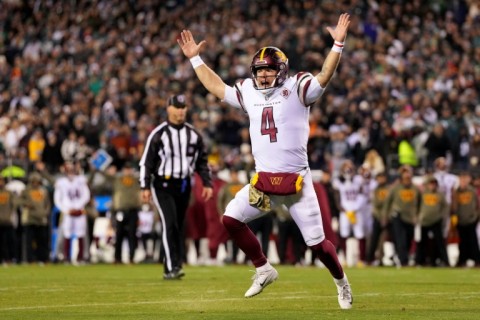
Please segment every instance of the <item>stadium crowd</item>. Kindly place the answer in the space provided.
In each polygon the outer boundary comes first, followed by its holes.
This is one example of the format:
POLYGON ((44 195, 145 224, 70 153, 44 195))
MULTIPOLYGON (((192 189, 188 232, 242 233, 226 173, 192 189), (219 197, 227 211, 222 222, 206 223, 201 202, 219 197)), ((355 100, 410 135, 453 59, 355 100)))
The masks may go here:
MULTIPOLYGON (((47 176, 61 177, 64 162, 75 161, 81 174, 95 175, 90 159, 101 148, 112 157, 112 166, 119 171, 126 165, 138 164, 148 133, 166 117, 166 100, 173 94, 185 93, 190 106, 189 121, 201 131, 209 149, 209 161, 214 172, 252 169, 247 122, 241 111, 229 107, 206 92, 194 76, 190 62, 183 57, 176 41, 180 31, 188 27, 208 44, 201 57, 229 84, 250 76, 251 57, 261 46, 274 45, 282 49, 290 59, 291 73, 306 70, 315 74, 332 45, 327 32, 320 27, 332 23, 338 12, 352 13, 352 22, 341 64, 322 99, 312 106, 309 146, 310 168, 332 174, 332 180, 342 176, 341 166, 348 159, 355 169, 366 168, 373 177, 385 170, 390 181, 396 178, 400 166, 409 165, 418 176, 433 173, 435 160, 444 157, 452 173, 468 171, 476 178, 480 173, 480 6, 476 0, 386 1, 376 0, 326 1, 215 1, 211 0, 133 1, 8 1, 0 2, 0 165, 6 181, 34 182, 32 174, 39 170, 48 189, 53 195, 54 183, 47 184, 47 176)), ((9 234, 21 243, 23 238, 22 215, 28 206, 23 202, 16 202, 14 223, 2 218, 2 239, 6 239, 4 225, 11 226, 9 234)), ((114 192, 110 188, 91 178, 90 189, 93 196, 114 192)), ((10 260, 23 261, 18 248, 9 241, 10 260)), ((329 205, 333 215, 339 210, 330 196, 329 205)), ((195 232, 194 238, 202 237, 202 232, 195 232)), ((51 230, 52 219, 47 219, 51 230)))

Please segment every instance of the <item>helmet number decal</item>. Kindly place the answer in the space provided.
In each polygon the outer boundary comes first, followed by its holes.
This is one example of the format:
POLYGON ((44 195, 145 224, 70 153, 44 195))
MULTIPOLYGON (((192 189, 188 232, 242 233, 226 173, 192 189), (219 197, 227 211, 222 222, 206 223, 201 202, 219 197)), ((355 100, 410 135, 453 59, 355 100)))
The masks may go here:
POLYGON ((270 142, 277 142, 277 137, 278 129, 276 128, 274 119, 273 114, 273 107, 265 107, 263 110, 262 114, 261 129, 261 134, 264 135, 269 135, 270 137, 270 142))

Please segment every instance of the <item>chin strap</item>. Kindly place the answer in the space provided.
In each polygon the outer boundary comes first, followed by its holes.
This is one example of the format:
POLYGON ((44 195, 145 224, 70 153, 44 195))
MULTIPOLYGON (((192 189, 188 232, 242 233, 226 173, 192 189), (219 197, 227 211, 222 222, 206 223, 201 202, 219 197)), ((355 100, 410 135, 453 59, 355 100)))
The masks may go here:
MULTIPOLYGON (((269 88, 266 88, 260 89, 261 85, 260 86, 258 79, 257 81, 257 77, 254 77, 254 80, 257 87, 257 90, 263 91, 267 90, 276 89, 276 86, 278 78, 279 75, 277 74, 274 80, 269 88)), ((267 93, 270 92, 269 90, 267 93)))
POLYGON ((278 88, 274 86, 275 82, 269 88, 261 89, 260 90, 257 82, 257 90, 262 93, 265 97, 268 97, 278 88))

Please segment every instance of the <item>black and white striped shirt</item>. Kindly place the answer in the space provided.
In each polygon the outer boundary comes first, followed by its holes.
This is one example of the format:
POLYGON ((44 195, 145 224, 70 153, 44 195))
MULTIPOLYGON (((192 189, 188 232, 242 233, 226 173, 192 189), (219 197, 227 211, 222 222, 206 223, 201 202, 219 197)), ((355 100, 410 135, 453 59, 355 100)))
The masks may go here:
POLYGON ((189 123, 178 125, 171 124, 166 121, 155 128, 148 137, 144 151, 140 163, 140 184, 142 189, 150 188, 152 175, 161 179, 182 179, 189 178, 195 171, 199 173, 205 186, 211 188, 211 181, 210 172, 207 163, 207 158, 202 137, 198 131, 189 123))

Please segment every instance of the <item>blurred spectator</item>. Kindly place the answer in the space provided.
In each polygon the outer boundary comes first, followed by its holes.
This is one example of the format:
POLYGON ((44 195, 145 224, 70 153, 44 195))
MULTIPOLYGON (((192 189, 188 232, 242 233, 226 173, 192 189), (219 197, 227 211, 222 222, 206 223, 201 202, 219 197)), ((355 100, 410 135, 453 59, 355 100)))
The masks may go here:
POLYGON ((459 237, 459 257, 456 266, 459 267, 464 267, 469 259, 473 260, 477 266, 480 266, 480 255, 479 244, 476 230, 477 228, 478 221, 480 221, 480 205, 477 190, 471 184, 471 174, 465 170, 459 177, 459 186, 453 196, 453 214, 451 218, 452 226, 457 228, 459 237))
POLYGON ((238 115, 238 111, 233 108, 227 108, 223 120, 218 123, 216 130, 218 137, 218 141, 222 144, 239 147, 241 142, 240 138, 239 133, 242 126, 238 115))
POLYGON ((480 168, 480 132, 474 135, 471 141, 471 143, 469 149, 469 167, 472 171, 472 173, 478 174, 480 171, 479 166, 480 168))
POLYGON ((377 187, 377 182, 368 167, 359 166, 358 171, 358 175, 362 177, 361 186, 361 191, 365 199, 365 204, 359 213, 363 215, 364 226, 366 239, 370 237, 372 231, 373 225, 373 199, 374 191, 377 187))
POLYGON ((426 149, 428 150, 427 161, 429 168, 433 167, 434 160, 440 157, 446 158, 448 153, 452 151, 451 142, 445 132, 443 125, 438 122, 433 128, 432 132, 430 134, 428 139, 425 144, 426 149))
POLYGON ((16 247, 16 241, 13 223, 15 206, 15 197, 13 193, 9 191, 5 188, 6 182, 4 177, 0 175, 0 263, 4 264, 12 262, 15 258, 15 254, 14 250, 16 247))
POLYGON ((364 162, 363 162, 362 166, 370 171, 372 176, 375 177, 379 174, 385 172, 385 167, 384 162, 383 160, 375 149, 371 149, 366 153, 364 162))
POLYGON ((6 150, 7 154, 11 155, 14 157, 17 155, 20 141, 27 133, 27 128, 21 123, 19 119, 13 118, 11 122, 10 126, 5 135, 4 142, 4 147, 6 150))
POLYGON ((408 166, 402 166, 399 170, 399 181, 389 192, 383 208, 384 212, 383 215, 386 219, 391 220, 396 253, 398 254, 399 263, 403 266, 407 266, 409 262, 409 255, 410 249, 414 235, 414 227, 418 220, 418 213, 421 197, 421 191, 412 183, 413 172, 412 168, 408 166))
POLYGON ((417 167, 419 163, 420 163, 415 149, 412 143, 411 131, 405 131, 401 133, 399 138, 398 151, 398 161, 400 166, 407 165, 413 167, 417 167))
POLYGON ((449 206, 445 199, 445 195, 438 190, 438 183, 436 178, 432 176, 425 179, 425 190, 422 192, 419 211, 418 222, 421 229, 419 242, 417 241, 415 261, 417 265, 421 266, 426 264, 428 255, 430 256, 429 263, 432 266, 449 266, 445 243, 443 235, 443 222, 448 215, 449 217, 449 206), (427 247, 430 240, 430 233, 433 237, 432 238, 435 250, 439 255, 440 261, 438 265, 434 256, 428 254, 427 247))
MULTIPOLYGON (((332 222, 332 218, 334 217, 338 218, 338 213, 337 209, 335 205, 335 199, 333 202, 329 202, 330 197, 335 197, 333 187, 330 182, 331 178, 328 173, 322 172, 321 182, 313 182, 314 188, 316 193, 321 212, 322 220, 325 236, 336 248, 338 244, 338 237, 336 233, 333 229, 332 222), (333 194, 329 193, 333 191, 333 194), (327 188, 331 188, 330 190, 327 188)), ((319 258, 317 262, 321 262, 319 258)), ((311 262, 315 262, 315 260, 311 262)))
POLYGON ((219 193, 227 182, 218 177, 219 168, 218 164, 210 161, 210 165, 212 172, 212 177, 213 193, 212 198, 205 202, 206 229, 206 233, 208 241, 209 257, 207 264, 212 265, 223 265, 223 261, 217 260, 219 246, 222 244, 226 245, 229 236, 221 221, 221 218, 224 212, 217 206, 219 193))
MULTIPOLYGON (((319 184, 320 184, 324 191, 327 201, 319 201, 320 207, 322 214, 327 211, 330 213, 330 221, 336 220, 335 223, 338 229, 338 225, 339 211, 335 197, 336 192, 332 184, 332 177, 330 171, 326 170, 323 170, 319 184), (328 204, 328 207, 323 207, 328 204)), ((337 248, 338 242, 338 236, 337 234, 332 235, 328 238, 337 248)), ((315 186, 317 191, 318 189, 317 183, 314 183, 314 188, 315 186)), ((330 231, 337 233, 338 230, 334 230, 333 229, 330 231)), ((324 231, 327 228, 324 224, 324 231)), ((328 227, 332 229, 332 226, 328 227)))
POLYGON ((40 161, 45 147, 45 139, 44 139, 42 131, 40 129, 36 129, 33 133, 29 140, 28 145, 28 147, 29 161, 33 163, 40 161))
POLYGON ((75 155, 75 160, 80 166, 85 171, 88 167, 88 161, 93 152, 92 148, 86 144, 86 137, 82 135, 78 136, 75 155))
POLYGON ((389 189, 386 173, 382 172, 376 175, 375 179, 377 183, 377 187, 373 191, 373 211, 372 209, 373 222, 372 231, 368 242, 368 246, 366 258, 366 262, 371 265, 374 264, 380 264, 382 260, 383 246, 382 235, 387 229, 387 223, 384 214, 383 208, 388 194, 389 189), (381 253, 376 255, 377 250, 381 253))
POLYGON ((332 166, 333 175, 337 176, 340 170, 341 164, 346 160, 350 158, 351 152, 350 147, 347 141, 345 132, 340 129, 334 129, 330 128, 330 134, 331 142, 327 145, 326 156, 329 166, 332 166))
MULTIPOLYGON (((189 205, 186 212, 185 225, 185 237, 187 238, 187 242, 191 241, 195 248, 197 263, 202 264, 205 262, 201 256, 200 247, 201 239, 205 239, 207 236, 207 226, 206 205, 206 201, 203 199, 202 194, 204 186, 199 174, 195 173, 192 180, 192 195, 190 198, 189 205)), ((187 256, 186 250, 184 250, 182 259, 186 262, 187 256)))
POLYGON ((67 139, 65 139, 62 143, 61 148, 61 152, 62 158, 64 162, 70 162, 74 161, 76 156, 78 145, 77 136, 76 132, 72 130, 72 131, 69 132, 67 139))
POLYGON ((454 169, 464 170, 468 170, 469 166, 469 157, 471 142, 469 141, 474 139, 468 133, 466 127, 461 127, 460 130, 458 142, 458 147, 456 151, 453 156, 454 156, 453 162, 452 164, 454 169))
POLYGON ((21 194, 19 198, 19 204, 22 209, 22 222, 26 230, 26 241, 27 261, 30 263, 37 261, 45 264, 49 258, 49 220, 51 212, 51 203, 49 191, 42 185, 42 177, 38 172, 34 172, 29 175, 27 187, 21 194))
POLYGON ((128 240, 129 250, 129 263, 133 263, 134 258, 137 245, 136 236, 138 221, 138 213, 141 207, 140 196, 140 185, 132 163, 125 164, 120 173, 114 176, 107 176, 110 183, 113 187, 112 202, 112 209, 114 213, 116 225, 115 263, 122 263, 122 245, 125 238, 128 240))
POLYGON ((302 263, 302 254, 304 251, 304 247, 305 247, 302 235, 300 230, 291 216, 288 211, 283 206, 279 206, 275 211, 277 219, 278 229, 277 250, 281 264, 289 264, 298 265, 302 263), (289 248, 292 248, 293 258, 292 260, 288 260, 289 256, 289 248))
POLYGON ((58 173, 59 169, 63 162, 63 158, 61 152, 62 144, 59 140, 56 133, 53 131, 48 131, 47 136, 46 143, 42 153, 42 162, 44 162, 46 166, 48 171, 53 174, 58 173))
MULTIPOLYGON (((218 193, 217 202, 217 210, 222 214, 224 213, 229 202, 235 197, 236 193, 242 189, 244 185, 239 178, 239 170, 234 167, 230 171, 230 176, 229 182, 221 187, 218 193)), ((232 244, 232 250, 227 252, 226 262, 231 263, 236 263, 237 261, 238 247, 234 244, 232 244)))

